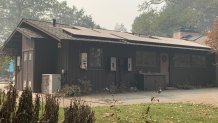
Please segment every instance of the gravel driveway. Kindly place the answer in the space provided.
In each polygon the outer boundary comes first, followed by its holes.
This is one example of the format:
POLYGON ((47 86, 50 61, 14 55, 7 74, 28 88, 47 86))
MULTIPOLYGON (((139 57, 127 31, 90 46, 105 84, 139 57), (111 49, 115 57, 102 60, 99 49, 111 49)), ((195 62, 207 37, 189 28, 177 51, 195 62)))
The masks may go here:
MULTIPOLYGON (((92 106, 96 106, 109 105, 113 103, 114 101, 112 100, 117 100, 116 104, 122 104, 120 105, 131 104, 135 104, 146 103, 150 102, 151 97, 155 97, 159 99, 161 103, 174 103, 178 102, 189 103, 196 103, 211 104, 217 106, 218 106, 218 88, 205 88, 207 89, 203 89, 183 90, 166 90, 159 94, 155 92, 132 92, 117 94, 93 94, 88 96, 84 96, 80 98, 85 101, 92 106)), ((70 98, 65 98, 63 102, 63 100, 61 100, 61 104, 62 106, 66 106, 69 105, 70 101, 70 98)))

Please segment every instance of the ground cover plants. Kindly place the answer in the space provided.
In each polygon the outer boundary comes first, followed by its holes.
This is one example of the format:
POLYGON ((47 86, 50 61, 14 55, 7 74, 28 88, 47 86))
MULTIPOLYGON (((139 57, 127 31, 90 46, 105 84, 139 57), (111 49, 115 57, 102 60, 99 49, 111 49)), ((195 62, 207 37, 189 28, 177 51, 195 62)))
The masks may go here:
POLYGON ((10 85, 8 90, 4 91, 0 91, 0 123, 59 123, 57 122, 64 123, 81 123, 79 122, 88 123, 94 123, 95 121, 95 116, 94 112, 91 108, 91 107, 82 102, 77 99, 73 99, 70 106, 65 108, 65 110, 61 109, 63 111, 59 111, 60 109, 59 105, 59 101, 56 97, 51 95, 47 95, 33 94, 30 88, 25 88, 20 96, 18 96, 18 94, 15 88, 11 85, 10 85))
POLYGON ((159 100, 154 97, 151 98, 151 102, 149 103, 130 105, 119 105, 118 101, 113 95, 113 99, 105 106, 101 106, 91 107, 88 105, 86 105, 84 101, 74 98, 73 97, 70 106, 66 107, 60 107, 58 98, 51 95, 46 95, 43 99, 41 94, 32 94, 31 89, 25 89, 19 97, 16 90, 13 86, 10 86, 8 91, 0 91, 0 123, 15 123, 19 122, 26 123, 178 123, 182 122, 189 123, 201 122, 206 123, 216 123, 218 120, 218 107, 210 105, 199 104, 189 103, 160 103, 159 100))
MULTIPOLYGON (((218 107, 210 106, 212 105, 197 104, 189 103, 191 104, 179 103, 164 103, 166 104, 160 103, 155 103, 151 105, 151 108, 149 112, 149 116, 152 116, 152 119, 148 120, 148 118, 146 123, 201 123, 217 123, 218 119, 218 107)), ((151 104, 139 104, 135 105, 122 105, 116 106, 117 110, 121 111, 116 113, 120 119, 120 121, 125 121, 125 123, 145 123, 145 119, 142 114, 146 111, 147 107, 151 104)), ((107 106, 102 106, 104 107, 96 107, 94 108, 96 119, 96 123, 110 123, 114 121, 114 117, 108 116, 108 113, 112 113, 114 111, 109 109, 111 108, 107 106)))

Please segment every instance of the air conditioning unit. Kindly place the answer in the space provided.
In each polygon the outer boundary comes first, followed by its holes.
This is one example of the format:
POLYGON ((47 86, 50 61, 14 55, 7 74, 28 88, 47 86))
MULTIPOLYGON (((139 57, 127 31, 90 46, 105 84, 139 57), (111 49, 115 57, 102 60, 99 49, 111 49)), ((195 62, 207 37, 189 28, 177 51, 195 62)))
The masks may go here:
POLYGON ((57 93, 58 91, 61 87, 61 75, 59 74, 42 74, 42 83, 41 85, 42 93, 46 94, 50 94, 57 93))

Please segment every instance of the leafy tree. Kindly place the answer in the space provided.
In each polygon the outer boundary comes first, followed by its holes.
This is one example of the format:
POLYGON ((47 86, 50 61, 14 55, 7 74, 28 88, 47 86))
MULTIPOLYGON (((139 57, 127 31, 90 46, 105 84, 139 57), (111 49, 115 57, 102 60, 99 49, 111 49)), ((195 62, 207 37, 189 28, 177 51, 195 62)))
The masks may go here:
POLYGON ((212 29, 208 34, 208 39, 206 40, 206 44, 213 48, 213 49, 217 54, 218 52, 218 20, 217 20, 215 21, 214 22, 212 28, 212 29))
POLYGON ((52 1, 55 1, 51 9, 50 19, 55 18, 56 18, 58 22, 71 25, 74 25, 86 27, 90 27, 99 26, 97 25, 96 25, 92 19, 93 18, 89 15, 85 15, 85 11, 83 9, 79 10, 74 6, 72 8, 67 6, 67 5, 66 1, 65 1, 61 3, 60 3, 55 0, 52 1))
POLYGON ((153 35, 157 33, 158 32, 154 32, 156 31, 155 23, 157 23, 157 18, 159 17, 158 13, 157 13, 154 11, 148 11, 150 12, 145 12, 138 17, 136 17, 134 22, 132 26, 133 28, 132 27, 132 32, 141 34, 150 35, 148 34, 153 34, 153 35))
POLYGON ((8 69, 11 59, 12 58, 6 55, 2 54, 0 56, 0 73, 7 73, 8 69))
POLYGON ((193 1, 187 0, 148 0, 139 6, 139 10, 143 13, 137 17, 136 18, 132 26, 132 31, 137 33, 154 35, 167 36, 169 37, 172 36, 173 32, 178 29, 182 27, 190 27, 197 28, 197 30, 203 33, 207 31, 211 25, 214 19, 218 14, 218 0, 212 0, 205 2, 205 0, 191 0, 193 1), (149 23, 149 28, 144 28, 147 27, 141 24, 146 24, 149 20, 149 18, 152 18, 152 23, 149 23), (156 9, 157 6, 162 6, 162 8, 160 9, 156 9))
POLYGON ((88 27, 94 27, 95 25, 94 21, 93 21, 91 16, 87 15, 85 15, 85 13, 83 9, 79 10, 74 6, 73 7, 69 7, 66 2, 67 1, 61 2, 56 1, 58 0, 0 0, 0 11, 1 15, 0 20, 0 29, 1 27, 0 34, 0 40, 3 41, 6 39, 22 18, 36 19, 43 20, 50 20, 54 18, 56 18, 58 22, 64 23, 66 24, 83 26, 88 27))
MULTIPOLYGON (((47 20, 45 21, 51 20, 56 17, 57 21, 58 22, 73 25, 88 27, 95 27, 100 28, 100 26, 95 24, 90 15, 86 15, 83 9, 79 10, 74 6, 70 7, 67 5, 66 1, 62 2, 58 2, 57 0, 0 0, 0 14, 1 12, 0 21, 0 45, 1 47, 3 43, 8 37, 15 28, 22 18, 34 19, 41 20, 47 20)), ((0 69, 4 71, 8 66, 9 62, 11 58, 7 57, 1 56, 0 61, 1 67, 0 69)))
POLYGON ((122 24, 119 24, 117 23, 114 28, 116 31, 124 32, 128 32, 127 31, 126 27, 122 24))

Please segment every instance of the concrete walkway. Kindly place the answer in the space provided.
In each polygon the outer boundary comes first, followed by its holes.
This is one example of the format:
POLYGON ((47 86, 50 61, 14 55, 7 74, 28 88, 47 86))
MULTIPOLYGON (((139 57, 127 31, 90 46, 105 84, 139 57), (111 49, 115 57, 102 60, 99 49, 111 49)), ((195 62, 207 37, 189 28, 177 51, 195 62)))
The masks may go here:
MULTIPOLYGON (((218 88, 205 88, 207 89, 203 89, 183 90, 166 90, 159 94, 155 92, 132 92, 117 94, 94 94, 86 96, 80 97, 82 101, 83 100, 92 106, 101 106, 110 105, 114 103, 116 100, 116 104, 123 105, 132 104, 149 103, 151 99, 151 97, 155 97, 159 99, 160 103, 175 103, 179 102, 188 103, 196 103, 211 104, 217 106, 218 106, 218 88)), ((60 99, 61 107, 64 107, 69 105, 72 98, 63 98, 65 99, 60 99)))

